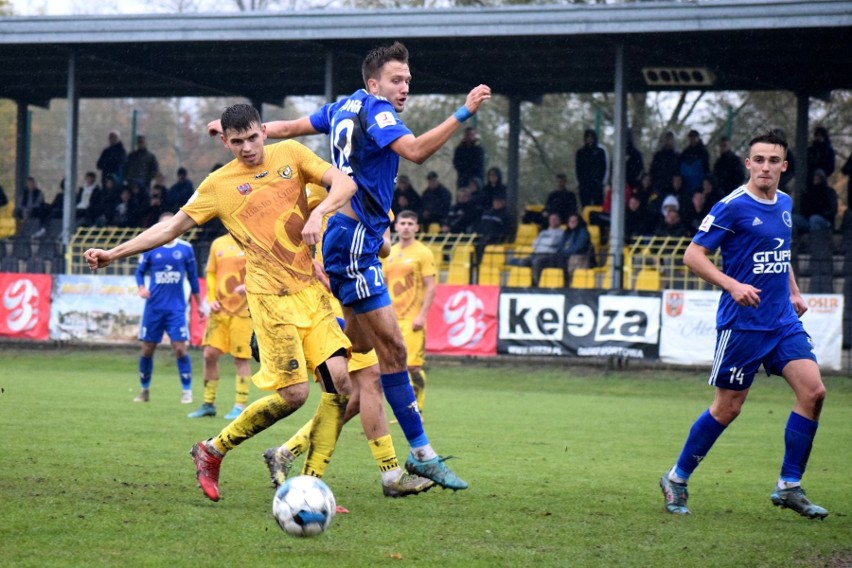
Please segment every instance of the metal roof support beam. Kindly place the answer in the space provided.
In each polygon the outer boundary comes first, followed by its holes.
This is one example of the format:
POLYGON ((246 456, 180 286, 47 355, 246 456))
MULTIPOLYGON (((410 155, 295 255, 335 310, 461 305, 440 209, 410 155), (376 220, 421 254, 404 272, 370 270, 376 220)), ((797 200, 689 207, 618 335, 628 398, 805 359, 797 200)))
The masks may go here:
POLYGON ((611 290, 623 290, 623 273, 624 213, 625 209, 624 194, 626 179, 625 171, 626 167, 627 103, 627 95, 625 81, 625 49, 623 43, 618 43, 616 47, 614 73, 614 136, 612 166, 610 228, 610 255, 612 260, 611 283, 611 290))
POLYGON ((21 203, 25 189, 25 180, 29 173, 29 141, 28 118, 28 103, 21 101, 17 101, 16 126, 16 153, 14 193, 16 204, 21 203))
POLYGON ((809 95, 801 93, 797 93, 796 125, 795 140, 795 149, 796 169, 794 173, 794 203, 797 210, 800 206, 801 202, 801 198, 807 185, 810 181, 807 177, 808 166, 807 159, 809 120, 809 95))
POLYGON ((519 141, 521 125, 521 117, 520 109, 521 101, 520 97, 514 96, 509 97, 508 114, 509 135, 508 139, 507 160, 507 201, 510 214, 512 219, 517 219, 519 206, 518 201, 519 157, 519 141))
POLYGON ((69 54, 68 64, 66 124, 66 139, 63 211, 63 222, 62 239, 63 245, 67 247, 75 228, 76 214, 76 184, 78 149, 79 105, 79 88, 76 73, 76 53, 72 50, 69 54))

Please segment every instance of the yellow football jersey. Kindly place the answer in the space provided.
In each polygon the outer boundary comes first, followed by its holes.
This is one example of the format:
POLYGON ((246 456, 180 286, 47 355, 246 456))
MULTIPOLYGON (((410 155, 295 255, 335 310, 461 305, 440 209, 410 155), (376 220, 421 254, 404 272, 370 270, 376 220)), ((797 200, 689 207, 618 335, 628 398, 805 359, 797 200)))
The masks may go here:
POLYGON ((245 294, 234 293, 234 289, 245 282, 246 264, 245 254, 230 234, 226 234, 212 241, 206 269, 208 289, 208 301, 218 301, 224 313, 231 316, 248 317, 249 313, 245 294))
POLYGON ((383 261, 383 270, 395 313, 399 319, 412 319, 417 316, 422 308, 425 294, 423 278, 436 275, 436 271, 433 254, 428 247, 416 240, 407 247, 402 248, 399 243, 394 244, 388 257, 383 261))
POLYGON ((265 162, 256 166, 247 166, 235 160, 208 175, 182 210, 200 225, 217 216, 245 254, 246 262, 246 289, 253 294, 288 295, 302 290, 315 280, 310 248, 304 243, 301 233, 308 215, 307 183, 321 183, 323 174, 332 166, 298 142, 289 140, 265 146, 265 162))

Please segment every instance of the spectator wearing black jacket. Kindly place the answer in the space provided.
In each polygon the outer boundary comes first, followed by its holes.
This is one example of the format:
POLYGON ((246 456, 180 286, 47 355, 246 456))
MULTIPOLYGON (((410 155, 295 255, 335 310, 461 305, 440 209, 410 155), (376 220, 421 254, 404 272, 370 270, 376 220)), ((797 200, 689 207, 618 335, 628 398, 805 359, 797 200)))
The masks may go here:
POLYGON ((745 180, 745 169, 743 160, 732 151, 730 139, 724 136, 719 139, 719 155, 714 163, 712 172, 722 196, 726 196, 742 185, 745 180))

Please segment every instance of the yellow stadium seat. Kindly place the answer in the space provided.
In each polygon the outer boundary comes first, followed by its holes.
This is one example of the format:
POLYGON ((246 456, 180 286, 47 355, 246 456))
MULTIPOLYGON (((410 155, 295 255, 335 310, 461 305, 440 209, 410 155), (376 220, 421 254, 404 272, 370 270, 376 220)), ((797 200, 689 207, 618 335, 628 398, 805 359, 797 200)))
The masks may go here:
POLYGON ((641 269, 638 273, 636 280, 635 287, 636 291, 658 291, 661 289, 660 284, 660 274, 658 270, 652 269, 641 269))
POLYGON ((591 242, 595 249, 599 249, 601 246, 601 240, 600 227, 596 225, 587 225, 587 229, 589 233, 591 242))
POLYGON ((522 266, 511 266, 508 271, 507 286, 512 287, 530 287, 532 284, 532 275, 530 267, 522 266))
POLYGON ((486 246, 484 249, 481 264, 496 267, 501 270, 506 265, 506 254, 507 246, 503 244, 492 244, 486 246))
POLYGON ((494 285, 498 286, 501 285, 501 272, 500 268, 493 266, 482 264, 478 270, 478 285, 494 285))
POLYGON ((518 227, 514 243, 520 245, 531 245, 538 234, 539 230, 539 226, 533 223, 521 223, 518 227))
POLYGON ((603 210, 602 206, 598 205, 589 205, 582 208, 581 216, 588 226, 590 223, 590 219, 591 213, 596 212, 602 212, 603 210))
POLYGON ((469 267, 472 261, 475 250, 474 245, 466 244, 453 246, 449 263, 452 265, 465 265, 469 267))
POLYGON ((430 223, 427 228, 427 234, 439 234, 441 231, 441 225, 438 223, 430 223))
POLYGON ((594 269, 579 268, 574 270, 571 282, 571 287, 579 289, 592 289, 596 288, 596 275, 594 269))
POLYGON ((444 265, 443 245, 434 243, 427 245, 433 254, 434 261, 436 270, 439 272, 443 269, 444 265))
POLYGON ((564 271, 560 268, 546 268, 542 270, 539 282, 539 288, 564 288, 564 271))
POLYGON ((447 274, 446 284, 455 285, 465 285, 470 284, 470 275, 469 266, 457 264, 458 265, 450 265, 447 274))

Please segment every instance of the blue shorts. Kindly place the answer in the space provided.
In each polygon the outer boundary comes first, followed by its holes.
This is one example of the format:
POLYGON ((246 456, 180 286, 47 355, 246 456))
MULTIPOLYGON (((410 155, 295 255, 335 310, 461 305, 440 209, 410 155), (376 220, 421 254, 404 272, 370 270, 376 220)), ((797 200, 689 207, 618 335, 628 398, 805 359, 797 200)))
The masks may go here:
POLYGON ((144 311, 139 333, 139 340, 156 344, 160 343, 163 337, 163 333, 166 332, 172 342, 187 341, 189 338, 188 327, 186 321, 186 315, 184 310, 153 310, 145 309, 144 311))
POLYGON ((809 359, 816 362, 811 338, 798 320, 789 325, 773 331, 739 330, 718 330, 713 364, 709 384, 722 389, 739 391, 749 389, 759 368, 762 363, 767 374, 781 375, 784 366, 792 360, 809 359))
POLYGON ((333 295, 345 306, 350 307, 357 313, 365 313, 389 305, 391 301, 384 279, 382 266, 379 260, 378 253, 383 243, 383 239, 370 234, 362 223, 342 214, 336 214, 330 218, 322 240, 323 261, 333 295))

